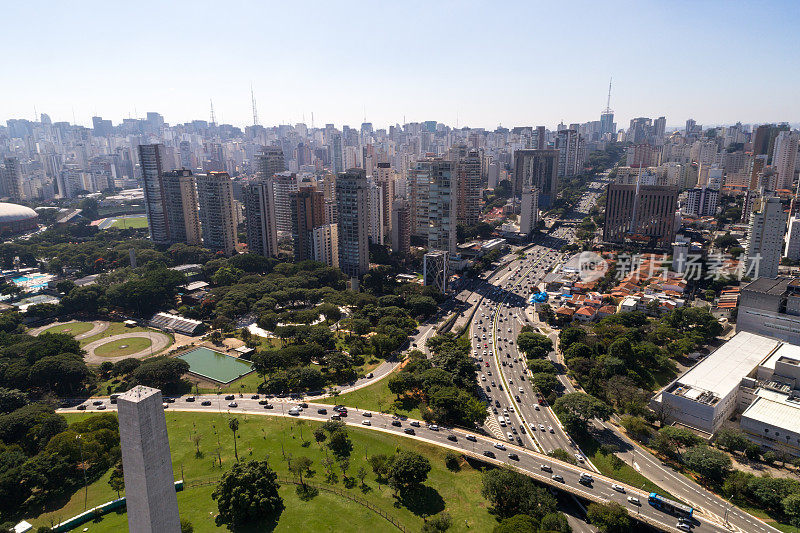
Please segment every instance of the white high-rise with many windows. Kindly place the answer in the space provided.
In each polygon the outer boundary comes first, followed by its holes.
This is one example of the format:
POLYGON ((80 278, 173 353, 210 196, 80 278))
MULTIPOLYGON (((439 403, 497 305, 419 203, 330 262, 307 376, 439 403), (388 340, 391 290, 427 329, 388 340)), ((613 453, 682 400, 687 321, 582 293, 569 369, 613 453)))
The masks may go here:
POLYGON ((778 268, 784 245, 784 236, 786 229, 786 218, 780 198, 773 196, 768 196, 760 199, 761 206, 751 215, 746 246, 746 275, 753 278, 759 277, 776 278, 778 274, 778 268))
POLYGON ((791 189, 794 180, 800 135, 796 132, 782 131, 776 136, 773 153, 772 164, 777 173, 776 189, 791 189))

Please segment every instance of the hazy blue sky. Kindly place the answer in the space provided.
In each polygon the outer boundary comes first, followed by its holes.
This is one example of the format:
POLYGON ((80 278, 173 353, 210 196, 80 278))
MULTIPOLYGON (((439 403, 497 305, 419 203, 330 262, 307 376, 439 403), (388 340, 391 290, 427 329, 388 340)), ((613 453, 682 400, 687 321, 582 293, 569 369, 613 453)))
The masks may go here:
POLYGON ((254 87, 261 124, 306 122, 343 124, 359 125, 365 117, 379 127, 400 122, 428 120, 479 127, 568 123, 596 120, 605 104, 609 76, 615 78, 611 104, 622 127, 634 116, 666 116, 668 125, 679 125, 691 116, 701 124, 771 121, 800 121, 799 2, 673 1, 636 2, 576 1, 364 1, 132 1, 24 2, 4 2, 2 30, 3 77, 0 118, 34 118, 34 110, 49 113, 53 120, 73 120, 87 124, 95 113, 114 120, 159 110, 170 123, 209 118, 209 99, 213 99, 218 120, 243 125, 251 124, 250 83, 254 87))

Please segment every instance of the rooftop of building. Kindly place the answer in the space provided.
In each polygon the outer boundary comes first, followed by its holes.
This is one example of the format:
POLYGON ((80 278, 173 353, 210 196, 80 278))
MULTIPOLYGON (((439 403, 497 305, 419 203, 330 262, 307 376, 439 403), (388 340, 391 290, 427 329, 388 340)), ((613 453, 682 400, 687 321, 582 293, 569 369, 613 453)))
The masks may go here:
POLYGON ((768 337, 747 332, 739 332, 707 357, 674 381, 666 390, 671 394, 688 398, 703 403, 716 403, 709 398, 722 398, 738 387, 739 383, 761 362, 773 354, 781 344, 778 340, 768 337))
POLYGON ((760 366, 775 371, 775 363, 780 359, 784 359, 785 362, 792 361, 796 361, 800 362, 800 346, 786 343, 782 343, 760 366))
POLYGON ((750 406, 742 413, 742 419, 749 419, 780 428, 785 431, 800 434, 800 398, 782 393, 761 388, 756 393, 756 398, 750 406))
POLYGON ((763 277, 760 277, 743 287, 742 291, 756 292, 771 295, 781 295, 785 293, 788 287, 793 280, 792 278, 782 277, 775 279, 763 277))

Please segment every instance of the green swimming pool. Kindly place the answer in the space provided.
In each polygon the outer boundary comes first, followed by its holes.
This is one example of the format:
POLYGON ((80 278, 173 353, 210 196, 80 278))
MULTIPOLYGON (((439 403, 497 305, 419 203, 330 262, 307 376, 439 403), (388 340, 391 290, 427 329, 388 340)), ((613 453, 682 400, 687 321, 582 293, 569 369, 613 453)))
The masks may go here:
POLYGON ((253 371, 252 365, 250 362, 235 358, 207 348, 201 347, 192 350, 178 357, 189 363, 191 372, 205 378, 218 382, 226 384, 253 371))

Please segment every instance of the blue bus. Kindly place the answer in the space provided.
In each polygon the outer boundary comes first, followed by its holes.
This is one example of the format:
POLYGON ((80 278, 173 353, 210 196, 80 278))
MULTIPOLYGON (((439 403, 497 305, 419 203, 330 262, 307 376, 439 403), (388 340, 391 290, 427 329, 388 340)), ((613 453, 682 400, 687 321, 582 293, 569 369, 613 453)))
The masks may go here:
POLYGON ((689 506, 676 502, 654 492, 649 495, 648 501, 650 505, 660 510, 674 515, 686 517, 688 518, 692 516, 693 512, 693 508, 689 506))

